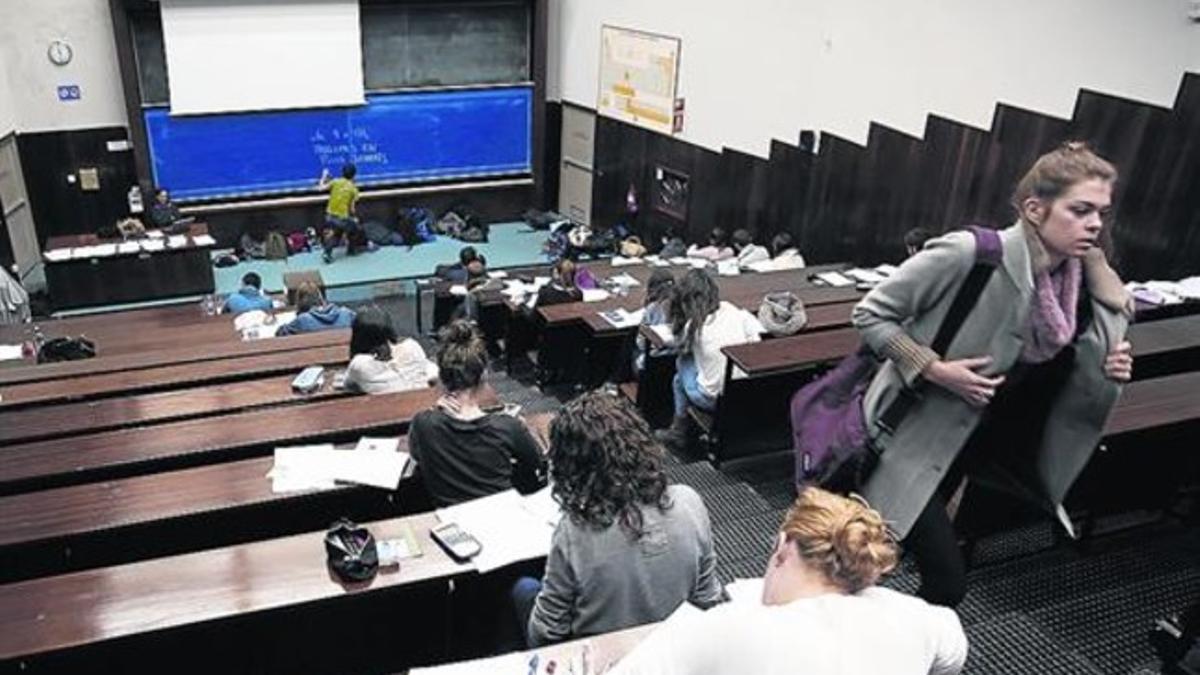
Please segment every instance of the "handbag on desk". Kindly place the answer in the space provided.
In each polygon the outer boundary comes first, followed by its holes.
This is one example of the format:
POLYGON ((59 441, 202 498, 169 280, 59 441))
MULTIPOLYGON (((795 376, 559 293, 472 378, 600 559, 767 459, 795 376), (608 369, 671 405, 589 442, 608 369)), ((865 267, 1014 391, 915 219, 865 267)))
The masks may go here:
POLYGON ((37 363, 49 363, 87 359, 95 357, 97 353, 95 343, 85 337, 81 336, 76 338, 60 337, 52 338, 41 345, 37 353, 37 363))
POLYGON ((328 565, 338 577, 345 581, 354 582, 365 581, 374 577, 378 569, 378 552, 376 542, 370 531, 346 518, 342 518, 333 524, 325 534, 324 543, 327 554, 328 565))

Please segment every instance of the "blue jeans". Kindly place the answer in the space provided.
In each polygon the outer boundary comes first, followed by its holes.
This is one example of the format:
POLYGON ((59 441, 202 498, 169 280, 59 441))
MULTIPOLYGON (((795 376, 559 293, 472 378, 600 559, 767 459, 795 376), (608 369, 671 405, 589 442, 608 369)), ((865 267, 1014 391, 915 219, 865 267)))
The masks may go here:
POLYGON ((532 613, 536 599, 542 587, 541 581, 527 576, 522 576, 514 583, 510 592, 519 633, 525 643, 526 648, 530 647, 528 632, 529 619, 532 613))
POLYGON ((698 369, 692 356, 688 355, 681 355, 677 360, 677 372, 673 379, 674 401, 674 413, 676 418, 684 417, 688 403, 707 412, 715 411, 716 399, 711 397, 700 388, 698 381, 698 369))

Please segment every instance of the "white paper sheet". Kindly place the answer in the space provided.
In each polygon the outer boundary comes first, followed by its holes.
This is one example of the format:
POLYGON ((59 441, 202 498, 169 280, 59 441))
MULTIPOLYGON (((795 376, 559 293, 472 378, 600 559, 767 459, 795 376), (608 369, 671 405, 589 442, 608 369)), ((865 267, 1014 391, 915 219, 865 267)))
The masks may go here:
POLYGON ((161 239, 143 239, 139 241, 142 249, 149 252, 160 251, 164 249, 164 241, 161 239))
POLYGON ((644 314, 644 309, 639 309, 633 312, 621 308, 599 313, 607 322, 617 328, 626 328, 639 325, 642 321, 644 314))
POLYGON ((857 281, 872 284, 876 284, 886 279, 883 275, 874 270, 856 268, 846 271, 845 275, 854 279, 857 281))
POLYGON ((642 264, 645 261, 641 258, 620 256, 621 255, 615 255, 611 260, 611 266, 616 267, 628 266, 642 264))
POLYGON ((214 246, 217 242, 211 235, 205 234, 193 237, 192 238, 193 244, 198 247, 209 246, 214 246))
POLYGON ((898 268, 894 265, 888 264, 881 264, 875 268, 875 271, 884 276, 889 276, 897 271, 898 268))
POLYGON ((167 245, 172 248, 180 248, 187 245, 187 235, 171 235, 167 241, 167 245))
MULTIPOLYGON (((273 481, 273 492, 334 488, 340 483, 350 483, 378 487, 390 490, 396 489, 410 458, 409 453, 392 451, 384 449, 364 450, 355 449, 339 450, 329 444, 275 448, 274 465, 268 475, 273 481)), ((386 440, 398 447, 398 439, 368 439, 367 446, 376 445, 386 448, 386 440)))
POLYGON ((524 499, 513 489, 436 511, 439 521, 456 523, 481 543, 481 551, 472 561, 478 570, 485 573, 512 563, 546 556, 549 552, 554 527, 537 513, 542 510, 535 506, 527 508, 524 499))
POLYGON ((52 262, 56 262, 70 259, 72 256, 73 249, 69 248, 65 248, 63 249, 56 249, 44 252, 44 255, 46 259, 52 262))
POLYGON ((275 449, 273 466, 266 476, 272 479, 272 490, 276 493, 330 489, 337 487, 335 480, 330 474, 327 453, 333 451, 333 446, 329 444, 324 445, 283 447, 275 449))
POLYGON ((15 345, 0 345, 0 361, 7 360, 17 360, 23 358, 23 349, 22 345, 19 344, 15 345))
POLYGON ((129 242, 123 242, 118 245, 118 252, 124 254, 137 253, 140 249, 140 245, 135 241, 131 241, 129 242))
POLYGON ((816 275, 818 279, 822 280, 827 284, 834 287, 841 287, 854 285, 855 282, 851 279, 838 272, 824 272, 816 275))
POLYGON ((487 272, 487 276, 491 279, 504 279, 508 277, 508 272, 501 270, 491 271, 487 272))
POLYGON ((355 448, 356 451, 369 451, 398 452, 400 444, 400 438, 383 438, 361 437, 355 448))
POLYGON ((737 276, 740 274, 740 270, 737 261, 733 259, 717 262, 717 272, 719 276, 737 276))
POLYGON ((263 323, 249 326, 241 331, 243 340, 252 340, 272 338, 276 336, 278 329, 282 326, 289 323, 295 319, 296 315, 295 311, 281 312, 275 314, 275 319, 273 323, 263 323))
POLYGON ((336 465, 332 467, 334 479, 339 482, 358 484, 390 490, 397 489, 410 458, 409 452, 356 450, 333 451, 339 455, 336 459, 336 465))
POLYGON ((627 273, 621 273, 608 279, 609 282, 627 288, 633 288, 641 285, 638 279, 627 273))
POLYGON ((596 302, 605 300, 610 297, 610 293, 603 289, 582 289, 582 298, 583 302, 596 302))

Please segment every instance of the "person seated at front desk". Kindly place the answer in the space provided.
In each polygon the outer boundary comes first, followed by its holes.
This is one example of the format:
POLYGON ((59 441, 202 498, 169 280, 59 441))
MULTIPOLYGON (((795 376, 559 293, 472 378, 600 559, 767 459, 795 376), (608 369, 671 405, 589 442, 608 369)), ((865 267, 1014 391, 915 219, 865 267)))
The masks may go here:
POLYGON ((276 335, 283 336, 314 332, 324 330, 351 327, 356 313, 348 308, 326 301, 317 285, 311 282, 303 282, 297 290, 297 307, 298 313, 295 319, 279 328, 276 335))
POLYGON ((225 304, 225 312, 235 315, 254 310, 269 311, 273 308, 272 299, 261 290, 262 282, 261 278, 257 273, 249 272, 243 276, 241 288, 236 292, 229 295, 225 304))
POLYGON ((167 189, 159 187, 154 194, 154 198, 147 215, 151 228, 160 229, 169 233, 181 233, 187 231, 194 218, 183 217, 178 207, 171 200, 167 189))

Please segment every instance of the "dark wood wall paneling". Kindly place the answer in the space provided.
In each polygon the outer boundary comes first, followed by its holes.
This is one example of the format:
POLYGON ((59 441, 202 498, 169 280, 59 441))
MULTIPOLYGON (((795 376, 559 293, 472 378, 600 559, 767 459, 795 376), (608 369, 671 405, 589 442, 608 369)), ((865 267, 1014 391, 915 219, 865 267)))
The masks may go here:
POLYGON ((553 210, 557 208, 560 179, 562 155, 562 120, 563 112, 561 103, 556 101, 546 101, 545 124, 544 181, 543 199, 538 207, 544 210, 553 210))
POLYGON ((39 241, 44 245, 47 237, 96 231, 99 227, 112 225, 128 213, 127 190, 138 181, 130 151, 109 151, 106 144, 110 141, 126 141, 127 133, 125 127, 103 127, 94 129, 17 134, 17 140, 20 160, 39 241), (67 176, 85 168, 97 168, 99 177, 99 191, 83 191, 79 182, 69 183, 67 176))
POLYGON ((713 226, 750 228, 764 244, 778 231, 788 230, 797 238, 807 259, 813 263, 848 260, 867 265, 903 257, 902 234, 918 225, 940 233, 969 224, 1004 227, 1016 219, 1010 200, 1016 183, 1037 157, 1069 139, 1085 140, 1121 170, 1111 235, 1118 269, 1129 279, 1176 278, 1200 272, 1200 74, 1185 74, 1172 110, 1086 90, 1080 92, 1071 120, 1063 119, 1005 104, 996 105, 991 129, 984 130, 930 114, 922 139, 874 123, 865 146, 824 132, 816 155, 781 141, 773 142, 768 160, 729 149, 716 153, 682 141, 598 116, 596 144, 597 170, 592 217, 601 226, 623 219, 626 190, 631 183, 644 196, 657 166, 666 166, 690 176, 690 203, 685 223, 644 209, 637 222, 650 239, 671 225, 693 242, 703 242, 713 226))

